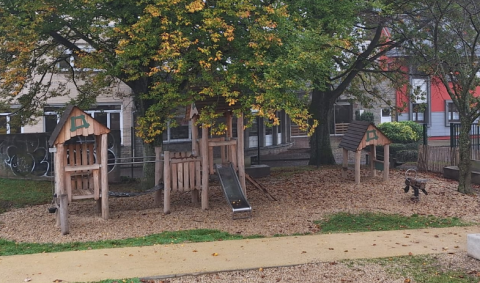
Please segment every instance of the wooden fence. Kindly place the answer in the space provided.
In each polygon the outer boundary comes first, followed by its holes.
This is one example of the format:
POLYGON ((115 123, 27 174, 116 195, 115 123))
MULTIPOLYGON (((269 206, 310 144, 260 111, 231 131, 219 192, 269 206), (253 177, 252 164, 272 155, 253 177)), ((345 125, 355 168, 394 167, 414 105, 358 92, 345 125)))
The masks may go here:
MULTIPOLYGON (((443 173, 443 168, 446 166, 458 166, 459 160, 459 147, 440 146, 436 146, 420 145, 418 153, 418 162, 417 166, 420 171, 428 171, 432 172, 443 173)), ((471 159, 476 160, 480 160, 480 150, 478 149, 472 148, 471 153, 471 159)))

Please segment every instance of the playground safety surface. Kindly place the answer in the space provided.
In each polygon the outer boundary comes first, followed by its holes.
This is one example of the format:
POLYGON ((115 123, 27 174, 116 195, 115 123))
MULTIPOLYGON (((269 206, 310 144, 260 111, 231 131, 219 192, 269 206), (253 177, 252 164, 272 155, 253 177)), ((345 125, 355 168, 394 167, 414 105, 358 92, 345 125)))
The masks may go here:
POLYGON ((136 277, 152 279, 157 279, 216 272, 286 266, 318 262, 330 262, 345 259, 375 258, 427 254, 450 253, 466 253, 466 242, 467 234, 480 233, 480 226, 371 232, 336 234, 324 234, 301 236, 275 237, 256 239, 177 244, 94 250, 10 256, 0 257, 1 282, 85 282, 136 277))

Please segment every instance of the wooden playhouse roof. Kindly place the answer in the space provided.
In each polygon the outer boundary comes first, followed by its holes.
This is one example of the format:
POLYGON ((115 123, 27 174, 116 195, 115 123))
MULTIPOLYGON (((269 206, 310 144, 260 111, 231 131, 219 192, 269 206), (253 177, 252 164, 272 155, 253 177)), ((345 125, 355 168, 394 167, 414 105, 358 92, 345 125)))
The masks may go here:
POLYGON ((372 145, 386 145, 392 143, 373 123, 366 121, 352 121, 349 125, 347 131, 340 142, 339 147, 346 149, 350 151, 357 151, 361 150, 367 146, 372 145))
POLYGON ((49 140, 49 145, 51 146, 65 142, 76 136, 100 135, 109 133, 111 131, 108 128, 77 107, 69 104, 65 110, 62 115, 49 140))

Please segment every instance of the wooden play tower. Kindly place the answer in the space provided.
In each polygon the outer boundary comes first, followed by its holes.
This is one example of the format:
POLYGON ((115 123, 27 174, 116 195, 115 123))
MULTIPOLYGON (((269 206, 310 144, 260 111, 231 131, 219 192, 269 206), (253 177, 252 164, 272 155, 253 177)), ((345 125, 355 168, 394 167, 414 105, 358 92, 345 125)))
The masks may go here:
POLYGON ((370 169, 372 176, 376 176, 376 164, 383 170, 383 180, 388 182, 389 176, 389 169, 390 165, 389 158, 389 146, 391 142, 373 123, 366 121, 352 121, 349 126, 339 145, 340 148, 343 148, 343 178, 346 178, 346 174, 348 167, 348 152, 351 151, 355 152, 355 166, 354 164, 355 172, 355 183, 360 185, 360 167, 361 153, 363 149, 369 147, 370 163, 370 169), (384 160, 377 160, 376 151, 376 146, 384 146, 384 160))
MULTIPOLYGON (((214 102, 207 100, 197 102, 187 110, 187 118, 192 119, 192 140, 191 151, 188 152, 172 153, 165 150, 164 155, 163 164, 158 162, 157 173, 163 172, 162 176, 157 179, 157 185, 163 178, 164 188, 164 213, 170 213, 170 194, 176 192, 192 192, 192 201, 197 203, 200 195, 202 209, 209 209, 208 193, 209 189, 209 175, 215 174, 215 166, 214 149, 219 147, 219 158, 216 160, 222 164, 230 164, 237 173, 242 193, 246 198, 246 191, 244 157, 244 127, 243 114, 238 115, 236 124, 237 132, 237 137, 233 137, 233 118, 232 107, 225 102, 217 104, 216 112, 224 115, 227 127, 226 136, 209 138, 209 129, 207 125, 201 125, 201 138, 196 126, 199 115, 204 107, 214 102), (163 165, 163 169, 159 167, 163 165)), ((157 148, 157 160, 160 158, 161 150, 157 148)), ((219 102, 215 97, 215 102, 219 102)))
POLYGON ((68 213, 68 204, 74 200, 85 199, 94 199, 97 203, 97 211, 101 211, 102 219, 109 219, 108 190, 108 183, 107 136, 110 130, 86 113, 75 106, 68 106, 61 117, 49 140, 49 145, 54 147, 54 162, 55 192, 58 207, 57 214, 57 222, 61 227, 62 234, 69 234, 68 213), (86 137, 90 136, 94 137, 94 143, 78 143, 75 137, 80 136, 86 137))

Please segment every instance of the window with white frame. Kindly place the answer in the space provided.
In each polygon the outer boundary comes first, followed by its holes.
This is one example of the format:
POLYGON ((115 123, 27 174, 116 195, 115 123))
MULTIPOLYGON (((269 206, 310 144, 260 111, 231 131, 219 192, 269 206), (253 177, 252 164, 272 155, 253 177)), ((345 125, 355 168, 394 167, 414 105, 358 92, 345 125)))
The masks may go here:
POLYGON ((177 142, 187 141, 191 141, 191 121, 188 120, 179 112, 174 119, 175 119, 176 126, 174 127, 170 126, 174 124, 172 120, 167 123, 167 130, 163 132, 163 139, 164 143, 177 142))
POLYGON ((0 134, 10 134, 23 133, 20 121, 20 120, 17 115, 13 115, 10 113, 0 113, 0 134))
POLYGON ((429 93, 428 78, 415 78, 411 80, 412 91, 411 94, 411 103, 410 108, 411 120, 420 123, 428 123, 429 121, 428 116, 429 118, 429 93))
POLYGON ((460 121, 459 112, 453 101, 449 100, 445 101, 445 114, 446 120, 445 120, 447 128, 449 125, 450 127, 450 123, 459 123, 460 121))

